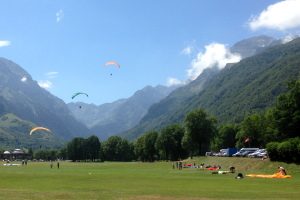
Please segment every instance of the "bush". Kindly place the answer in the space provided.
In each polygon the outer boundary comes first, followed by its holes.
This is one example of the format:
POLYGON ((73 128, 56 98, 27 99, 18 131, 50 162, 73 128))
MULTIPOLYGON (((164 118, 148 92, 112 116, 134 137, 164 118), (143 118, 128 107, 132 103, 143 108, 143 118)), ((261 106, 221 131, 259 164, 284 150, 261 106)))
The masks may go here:
POLYGON ((271 142, 267 144, 266 147, 269 157, 271 161, 275 161, 278 160, 278 156, 279 158, 277 148, 280 143, 276 142, 271 142))
POLYGON ((292 162, 293 149, 292 145, 290 141, 285 141, 281 143, 280 143, 277 148, 278 154, 278 159, 279 161, 292 162))
POLYGON ((300 138, 298 137, 296 138, 289 139, 289 140, 291 144, 292 149, 291 156, 291 162, 300 163, 300 155, 299 148, 298 148, 300 144, 300 138))
POLYGON ((267 144, 266 148, 270 158, 270 160, 275 161, 292 162, 296 163, 300 163, 300 138, 298 137, 296 138, 291 138, 287 140, 280 143, 278 142, 272 142, 267 144))

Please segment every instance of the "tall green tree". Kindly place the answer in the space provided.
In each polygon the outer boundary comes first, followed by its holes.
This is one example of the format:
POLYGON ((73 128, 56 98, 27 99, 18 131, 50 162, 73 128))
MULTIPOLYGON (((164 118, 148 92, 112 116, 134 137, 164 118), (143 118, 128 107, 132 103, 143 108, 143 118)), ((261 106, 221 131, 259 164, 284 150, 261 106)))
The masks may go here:
POLYGON ((153 162, 158 156, 158 152, 156 148, 156 142, 158 137, 158 133, 155 131, 151 131, 145 133, 137 139, 134 146, 134 150, 138 160, 145 161, 153 162))
POLYGON ((84 148, 85 140, 84 138, 76 137, 78 138, 74 138, 71 142, 69 142, 67 146, 67 150, 68 158, 73 161, 80 160, 84 160, 85 158, 85 150, 84 148))
POLYGON ((137 159, 144 162, 145 160, 146 162, 145 147, 145 135, 141 135, 136 141, 134 144, 134 151, 137 159))
POLYGON ((156 147, 160 155, 161 160, 162 159, 173 160, 177 160, 184 157, 185 154, 182 145, 182 139, 184 135, 184 128, 182 127, 178 124, 174 124, 166 127, 162 129, 160 134, 157 139, 156 143, 156 147))
POLYGON ((134 151, 132 145, 126 140, 118 136, 110 136, 107 141, 104 142, 102 150, 103 151, 103 155, 105 160, 114 161, 129 161, 133 159, 134 157, 134 151))
POLYGON ((240 147, 263 147, 265 146, 264 135, 266 131, 266 129, 265 118, 263 114, 253 114, 249 116, 248 116, 242 121, 240 125, 240 129, 237 134, 236 136, 237 142, 237 146, 240 147))
POLYGON ((100 152, 101 144, 98 137, 96 136, 90 136, 90 137, 86 139, 86 146, 85 144, 87 153, 87 159, 94 161, 95 161, 95 160, 100 158, 100 152))
POLYGON ((217 133, 215 137, 214 144, 214 149, 217 150, 225 148, 234 148, 237 142, 236 137, 238 130, 238 126, 234 124, 225 124, 220 126, 217 133))
POLYGON ((210 147, 210 143, 214 136, 216 132, 216 120, 212 117, 209 116, 204 110, 200 109, 197 109, 193 111, 189 113, 188 113, 184 121, 185 130, 185 134, 187 134, 187 138, 190 138, 190 143, 194 144, 192 146, 193 150, 192 151, 197 154, 204 155, 206 150, 207 151, 210 147))
POLYGON ((145 141, 144 148, 145 148, 144 151, 146 161, 154 162, 158 155, 158 153, 156 147, 155 148, 156 141, 158 137, 158 132, 154 131, 150 131, 150 132, 145 133, 145 138, 144 143, 145 141))
POLYGON ((282 139, 295 137, 300 136, 299 132, 300 128, 300 80, 296 81, 293 81, 288 84, 288 88, 289 88, 288 92, 279 96, 277 100, 276 105, 273 111, 273 116, 275 121, 275 125, 278 131, 278 139, 282 139))
POLYGON ((103 145, 103 149, 104 159, 110 161, 117 161, 121 160, 122 155, 121 155, 120 151, 120 147, 122 142, 122 138, 118 136, 112 136, 108 138, 107 141, 105 141, 103 145))

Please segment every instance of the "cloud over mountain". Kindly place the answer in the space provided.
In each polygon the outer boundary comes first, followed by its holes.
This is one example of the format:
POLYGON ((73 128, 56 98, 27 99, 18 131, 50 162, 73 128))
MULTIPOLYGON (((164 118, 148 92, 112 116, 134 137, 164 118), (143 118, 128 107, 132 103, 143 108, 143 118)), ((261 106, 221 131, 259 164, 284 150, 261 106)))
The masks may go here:
POLYGON ((205 46, 205 51, 203 52, 199 52, 196 57, 191 63, 191 67, 187 70, 187 74, 189 79, 192 80, 196 79, 203 71, 203 70, 207 68, 211 68, 216 66, 220 69, 224 68, 227 63, 235 63, 240 61, 241 60, 241 56, 240 55, 235 53, 231 53, 229 49, 224 44, 218 43, 212 43, 210 44, 205 46))

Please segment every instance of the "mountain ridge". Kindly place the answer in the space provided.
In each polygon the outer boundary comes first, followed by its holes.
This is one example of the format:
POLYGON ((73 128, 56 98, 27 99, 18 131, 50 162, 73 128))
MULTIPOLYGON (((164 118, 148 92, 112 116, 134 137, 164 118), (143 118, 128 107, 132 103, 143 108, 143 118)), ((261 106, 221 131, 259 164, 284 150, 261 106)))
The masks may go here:
POLYGON ((138 123, 141 118, 145 115, 151 105, 159 101, 163 98, 167 96, 170 92, 176 88, 176 86, 168 87, 159 85, 154 87, 152 86, 146 86, 140 90, 136 91, 133 95, 125 99, 120 99, 110 103, 106 103, 98 106, 94 105, 86 104, 81 102, 73 103, 69 103, 68 106, 71 111, 78 121, 82 121, 91 129, 92 133, 98 136, 102 139, 107 139, 109 136, 117 134, 123 131, 131 128, 138 123))
MULTIPOLYGON (((264 109, 272 104, 280 93, 285 91, 286 82, 290 79, 296 78, 299 74, 300 70, 300 59, 298 59, 300 52, 300 38, 286 44, 277 45, 273 45, 253 56, 247 57, 239 62, 226 67, 210 79, 206 81, 204 89, 188 98, 176 98, 176 96, 181 96, 185 93, 180 92, 180 88, 172 92, 168 97, 157 104, 154 104, 138 125, 132 129, 122 133, 121 136, 130 139, 136 138, 146 131, 153 130, 157 130, 169 124, 182 122, 186 113, 196 108, 200 107, 204 109, 209 113, 217 117, 222 122, 236 122, 241 120, 244 115, 252 111, 258 111, 264 109), (174 101, 178 101, 175 105, 169 106, 174 101), (244 101, 246 105, 242 105, 244 101), (170 106, 168 110, 165 109, 170 106), (252 99, 254 103, 251 103, 252 99)), ((190 88, 195 81, 184 87, 190 88)), ((202 73, 197 79, 203 77, 202 73)))
POLYGON ((76 136, 86 136, 90 131, 82 124, 74 119, 63 100, 60 99, 39 86, 37 82, 33 80, 29 73, 28 73, 21 67, 8 59, 0 58, 0 116, 8 113, 12 113, 23 120, 29 121, 38 126, 44 126, 50 128, 56 136, 62 140, 68 140, 76 136))

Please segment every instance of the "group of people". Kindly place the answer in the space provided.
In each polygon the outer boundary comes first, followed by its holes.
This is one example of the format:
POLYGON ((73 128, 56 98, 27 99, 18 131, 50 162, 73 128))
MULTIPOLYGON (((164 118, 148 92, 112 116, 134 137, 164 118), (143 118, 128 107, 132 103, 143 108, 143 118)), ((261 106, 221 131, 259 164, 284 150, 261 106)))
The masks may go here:
MULTIPOLYGON (((234 166, 230 166, 228 171, 220 171, 221 167, 220 165, 206 165, 206 167, 204 163, 202 163, 199 165, 198 165, 195 163, 185 163, 182 161, 177 161, 172 163, 172 168, 182 170, 182 168, 195 168, 206 169, 212 171, 212 174, 223 174, 234 173, 236 172, 236 168, 234 166)), ((249 174, 251 175, 247 174, 246 176, 252 177, 277 178, 286 177, 288 178, 292 176, 287 175, 287 173, 284 167, 280 166, 279 165, 277 173, 276 173, 272 175, 249 174)), ((245 176, 241 173, 238 173, 236 177, 234 178, 239 179, 243 179, 244 177, 245 176)))
POLYGON ((26 160, 22 160, 22 166, 26 165, 27 167, 27 161, 28 163, 27 158, 26 160))
POLYGON ((176 169, 182 170, 183 166, 183 162, 181 161, 177 161, 174 163, 173 161, 172 166, 172 167, 174 170, 176 166, 176 169))
MULTIPOLYGON (((51 159, 50 164, 50 168, 53 168, 53 161, 51 159)), ((59 170, 60 165, 59 161, 57 161, 57 167, 59 170)))

